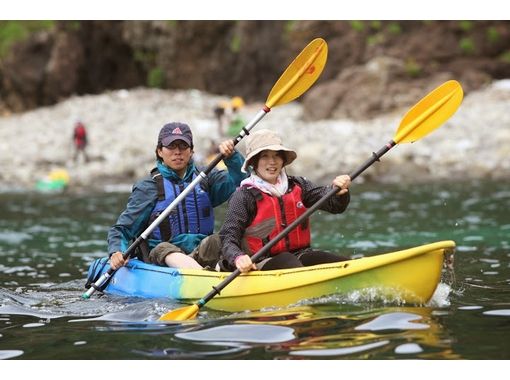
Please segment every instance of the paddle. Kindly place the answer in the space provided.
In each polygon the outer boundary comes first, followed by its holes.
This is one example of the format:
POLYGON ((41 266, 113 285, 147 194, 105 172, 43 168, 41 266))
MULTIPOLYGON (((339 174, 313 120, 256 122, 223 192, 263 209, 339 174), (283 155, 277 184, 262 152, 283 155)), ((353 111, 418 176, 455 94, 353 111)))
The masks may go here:
MULTIPOLYGON (((272 107, 285 104, 297 98, 310 88, 312 84, 316 81, 322 72, 326 62, 328 49, 327 44, 322 38, 316 38, 308 44, 287 68, 272 88, 264 106, 257 114, 241 131, 237 137, 233 140, 235 145, 240 142, 259 121, 270 111, 272 107)), ((123 255, 124 259, 130 258, 140 244, 147 239, 151 233, 193 189, 196 185, 197 186, 224 157, 220 152, 210 163, 206 169, 201 172, 168 206, 128 248, 123 255)), ((87 300, 97 290, 114 274, 115 270, 111 268, 95 282, 91 286, 81 297, 87 300)))
MULTIPOLYGON (((417 103, 403 118, 393 140, 391 140, 368 160, 357 170, 350 175, 352 181, 394 146, 399 143, 406 142, 413 142, 427 135, 437 128, 455 113, 461 102, 464 94, 459 82, 451 80, 438 87, 417 103)), ((242 273, 237 269, 224 280, 205 296, 193 305, 171 311, 161 316, 158 320, 184 320, 194 318, 202 307, 238 276, 242 273)), ((341 189, 334 185, 331 190, 292 223, 283 230, 251 258, 254 262, 268 254, 271 248, 291 231, 299 225, 327 200, 341 189)))

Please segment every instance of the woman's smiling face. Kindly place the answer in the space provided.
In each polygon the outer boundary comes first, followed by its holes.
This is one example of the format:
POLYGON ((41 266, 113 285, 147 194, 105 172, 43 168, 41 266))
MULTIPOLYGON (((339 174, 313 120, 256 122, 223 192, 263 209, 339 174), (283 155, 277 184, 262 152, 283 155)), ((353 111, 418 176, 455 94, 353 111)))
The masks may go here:
POLYGON ((259 177, 272 184, 276 184, 277 179, 281 172, 284 165, 284 159, 282 153, 279 151, 268 150, 264 150, 258 154, 258 161, 256 165, 255 171, 259 177))

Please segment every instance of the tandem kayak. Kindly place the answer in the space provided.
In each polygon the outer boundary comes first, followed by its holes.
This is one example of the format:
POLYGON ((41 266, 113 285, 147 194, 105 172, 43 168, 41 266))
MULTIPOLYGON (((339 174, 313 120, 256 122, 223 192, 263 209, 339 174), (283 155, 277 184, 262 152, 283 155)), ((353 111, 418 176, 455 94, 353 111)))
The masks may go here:
MULTIPOLYGON (((229 311, 257 310, 262 308, 287 306, 303 300, 308 300, 336 294, 347 294, 354 291, 370 290, 376 298, 387 299, 397 299, 402 303, 424 304, 430 300, 440 281, 444 261, 451 262, 455 248, 455 241, 441 241, 408 249, 330 264, 325 264, 291 269, 268 271, 253 271, 239 276, 207 304, 210 309, 229 311)), ((177 269, 148 264, 136 259, 131 259, 127 265, 117 270, 103 291, 107 294, 148 298, 169 298, 184 303, 193 303, 197 301, 228 276, 230 272, 216 272, 204 270, 177 269)), ((109 268, 106 258, 94 260, 88 271, 88 279, 96 279, 109 268)))

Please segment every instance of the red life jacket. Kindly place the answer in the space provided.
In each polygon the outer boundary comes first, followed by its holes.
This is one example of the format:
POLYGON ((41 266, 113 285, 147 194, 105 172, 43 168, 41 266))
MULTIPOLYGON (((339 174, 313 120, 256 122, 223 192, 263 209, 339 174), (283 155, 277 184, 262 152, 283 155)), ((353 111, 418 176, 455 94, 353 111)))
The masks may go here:
MULTIPOLYGON (((272 196, 257 189, 249 189, 256 193, 257 205, 257 213, 251 224, 247 228, 244 238, 251 255, 255 254, 266 244, 307 210, 302 201, 302 188, 296 183, 292 190, 286 193, 280 198, 272 196), (272 222, 273 227, 271 232, 264 237, 249 233, 255 231, 257 226, 266 225, 272 222)), ((311 238, 309 218, 295 228, 284 238, 274 245, 270 252, 272 256, 282 252, 292 252, 296 250, 309 247, 311 238)))
POLYGON ((76 125, 75 132, 75 137, 78 139, 82 140, 86 138, 86 131, 84 126, 82 126, 84 125, 80 123, 76 125))
POLYGON ((84 125, 82 123, 78 123, 75 128, 74 131, 74 141, 76 146, 80 148, 84 148, 87 142, 86 130, 84 125))

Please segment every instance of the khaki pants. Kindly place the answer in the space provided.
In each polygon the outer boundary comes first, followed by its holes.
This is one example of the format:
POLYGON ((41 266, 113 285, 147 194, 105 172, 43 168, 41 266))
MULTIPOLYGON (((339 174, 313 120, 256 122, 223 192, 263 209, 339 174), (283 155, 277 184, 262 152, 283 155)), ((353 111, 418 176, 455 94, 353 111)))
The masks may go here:
MULTIPOLYGON (((213 234, 203 239, 200 243, 189 255, 204 267, 214 268, 220 257, 221 251, 221 242, 218 234, 213 234)), ((168 242, 161 242, 149 252, 148 262, 154 264, 162 266, 166 266, 165 261, 165 257, 169 254, 176 252, 186 253, 181 248, 168 242)))

